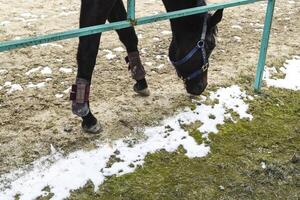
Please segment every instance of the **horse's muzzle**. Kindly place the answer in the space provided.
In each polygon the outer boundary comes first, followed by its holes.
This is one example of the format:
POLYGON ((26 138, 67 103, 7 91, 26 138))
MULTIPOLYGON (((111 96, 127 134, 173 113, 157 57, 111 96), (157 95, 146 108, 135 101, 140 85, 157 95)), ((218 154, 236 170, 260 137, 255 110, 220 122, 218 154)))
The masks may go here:
POLYGON ((201 95, 203 93, 207 86, 207 82, 205 81, 206 82, 198 81, 186 81, 185 86, 186 89, 189 94, 194 95, 201 95))

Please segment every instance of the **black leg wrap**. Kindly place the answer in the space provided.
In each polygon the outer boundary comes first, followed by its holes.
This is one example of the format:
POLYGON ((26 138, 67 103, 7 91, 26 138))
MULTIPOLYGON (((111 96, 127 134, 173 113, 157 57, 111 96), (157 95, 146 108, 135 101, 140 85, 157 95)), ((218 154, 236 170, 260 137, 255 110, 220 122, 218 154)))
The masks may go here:
POLYGON ((132 78, 138 81, 139 80, 141 80, 145 78, 146 73, 144 69, 144 67, 141 61, 140 56, 138 51, 136 52, 132 52, 128 53, 128 55, 125 59, 126 61, 129 65, 128 69, 131 71, 132 78))
POLYGON ((89 82, 83 79, 79 78, 76 79, 76 84, 72 85, 72 89, 70 95, 70 99, 72 102, 72 112, 76 115, 80 117, 82 117, 86 116, 90 112, 89 107, 89 102, 90 86, 89 82))

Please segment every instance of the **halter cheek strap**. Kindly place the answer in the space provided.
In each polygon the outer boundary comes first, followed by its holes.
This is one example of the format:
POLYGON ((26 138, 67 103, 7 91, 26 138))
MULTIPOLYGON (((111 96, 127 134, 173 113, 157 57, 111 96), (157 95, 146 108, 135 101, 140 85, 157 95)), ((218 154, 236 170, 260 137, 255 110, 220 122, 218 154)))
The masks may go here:
POLYGON ((203 64, 199 70, 197 70, 184 79, 185 80, 191 80, 195 78, 200 75, 208 69, 209 65, 205 49, 205 40, 207 32, 207 17, 206 15, 203 24, 202 32, 200 41, 197 42, 197 44, 185 57, 178 61, 171 61, 180 77, 180 75, 178 72, 177 66, 181 65, 185 63, 191 59, 197 51, 200 51, 203 61, 203 64))

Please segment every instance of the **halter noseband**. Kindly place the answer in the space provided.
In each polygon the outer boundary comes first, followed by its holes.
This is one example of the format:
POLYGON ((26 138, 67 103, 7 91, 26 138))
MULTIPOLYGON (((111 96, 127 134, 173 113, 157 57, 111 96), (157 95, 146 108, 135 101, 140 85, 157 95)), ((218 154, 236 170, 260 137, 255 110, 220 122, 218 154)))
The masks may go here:
POLYGON ((185 57, 178 61, 171 61, 171 62, 174 66, 176 70, 178 75, 185 81, 189 81, 195 78, 203 73, 208 70, 209 64, 206 54, 205 47, 205 40, 207 32, 207 15, 205 15, 202 31, 201 38, 197 43, 197 44, 185 57), (199 69, 188 76, 189 77, 183 78, 178 72, 177 66, 181 65, 185 63, 192 58, 197 51, 200 51, 203 60, 203 64, 199 69))

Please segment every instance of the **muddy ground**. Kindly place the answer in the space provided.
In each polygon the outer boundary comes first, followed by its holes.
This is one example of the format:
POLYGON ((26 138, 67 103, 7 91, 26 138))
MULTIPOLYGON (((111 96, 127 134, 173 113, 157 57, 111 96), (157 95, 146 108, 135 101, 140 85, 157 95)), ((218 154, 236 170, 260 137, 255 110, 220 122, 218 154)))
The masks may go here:
MULTIPOLYGON (((94 73, 91 97, 91 108, 103 125, 105 130, 101 135, 91 136, 83 133, 80 128, 80 119, 72 115, 68 98, 67 90, 75 80, 76 62, 75 58, 78 39, 73 39, 54 43, 54 45, 32 47, 0 53, 0 86, 4 88, 0 89, 0 175, 29 163, 42 156, 49 154, 51 145, 64 152, 69 152, 81 148, 88 149, 94 147, 98 140, 112 140, 134 134, 138 136, 141 130, 135 128, 154 124, 160 119, 175 112, 180 107, 189 104, 190 98, 184 90, 182 82, 177 77, 173 68, 167 60, 167 50, 171 37, 168 22, 159 22, 154 24, 137 27, 137 31, 139 35, 142 58, 146 68, 152 96, 145 98, 136 96, 132 89, 133 82, 130 77, 123 59, 127 53, 113 50, 121 46, 116 34, 111 32, 103 34, 101 48, 99 52, 96 69, 94 73), (24 90, 8 94, 7 89, 4 85, 7 81, 21 85, 24 90), (25 75, 29 70, 40 66, 52 68, 52 74, 33 73, 29 75, 25 75), (30 82, 37 84, 46 81, 46 87, 39 89, 30 89, 26 87, 30 82), (61 67, 72 68, 73 72, 68 74, 58 71, 61 67), (110 50, 117 56, 110 60, 106 58, 107 53, 106 49, 110 50), (63 98, 57 98, 55 94, 62 94, 63 98)), ((224 18, 219 27, 218 44, 210 60, 211 64, 209 76, 210 87, 234 84, 241 75, 254 75, 257 62, 259 44, 261 35, 266 3, 261 2, 254 4, 225 10, 224 18)), ((61 31, 78 27, 79 1, 70 0, 66 1, 61 0, 46 2, 42 1, 14 0, 9 2, 0 0, 0 41, 61 31)), ((300 2, 279 0, 277 3, 269 49, 268 60, 273 63, 280 63, 288 56, 299 54, 300 50, 300 2)), ((164 10, 159 0, 138 1, 138 16, 157 13, 164 10)))

